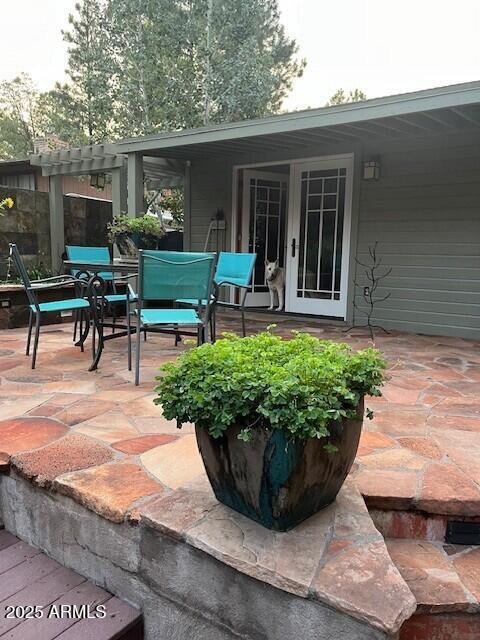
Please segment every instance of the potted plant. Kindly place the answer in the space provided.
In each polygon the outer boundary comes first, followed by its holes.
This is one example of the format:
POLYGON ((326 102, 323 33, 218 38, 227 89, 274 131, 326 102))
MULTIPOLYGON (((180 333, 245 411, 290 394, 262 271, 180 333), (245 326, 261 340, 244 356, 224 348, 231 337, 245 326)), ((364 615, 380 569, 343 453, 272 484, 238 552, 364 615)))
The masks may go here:
POLYGON ((165 418, 176 419, 179 427, 187 421, 195 424, 197 441, 211 485, 218 500, 269 528, 281 531, 287 530, 332 502, 343 484, 356 455, 363 421, 365 395, 380 395, 380 388, 384 380, 385 363, 377 350, 370 348, 355 352, 345 344, 320 340, 308 334, 298 333, 288 340, 268 332, 245 338, 226 334, 214 344, 206 344, 185 353, 176 362, 163 365, 163 375, 159 376, 155 402, 162 405, 165 418))
POLYGON ((116 244, 121 255, 128 257, 136 257, 138 254, 138 249, 157 249, 159 240, 166 234, 160 221, 156 216, 150 214, 146 214, 138 217, 131 217, 124 215, 115 216, 112 222, 107 225, 108 235, 109 242, 116 244))

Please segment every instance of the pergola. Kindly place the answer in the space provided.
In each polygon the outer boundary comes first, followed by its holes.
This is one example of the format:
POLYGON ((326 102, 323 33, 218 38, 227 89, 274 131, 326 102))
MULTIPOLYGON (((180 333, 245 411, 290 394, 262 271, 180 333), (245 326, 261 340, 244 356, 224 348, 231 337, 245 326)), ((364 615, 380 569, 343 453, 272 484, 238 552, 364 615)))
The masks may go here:
POLYGON ((50 219, 51 253, 52 265, 54 269, 59 267, 59 256, 63 253, 65 244, 63 192, 63 177, 102 174, 110 173, 112 181, 112 210, 114 214, 126 213, 133 217, 143 214, 143 198, 145 182, 151 190, 183 185, 186 166, 185 162, 155 157, 144 157, 141 170, 136 166, 132 166, 135 159, 119 152, 116 144, 98 144, 69 149, 55 150, 30 156, 30 164, 41 167, 43 176, 49 177, 50 219))

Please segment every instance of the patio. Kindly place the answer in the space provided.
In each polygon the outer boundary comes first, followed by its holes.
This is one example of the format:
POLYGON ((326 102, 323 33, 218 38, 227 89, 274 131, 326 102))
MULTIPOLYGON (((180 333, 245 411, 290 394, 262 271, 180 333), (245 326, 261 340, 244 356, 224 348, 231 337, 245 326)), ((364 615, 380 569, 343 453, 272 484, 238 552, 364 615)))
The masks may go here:
MULTIPOLYGON (((24 354, 26 331, 22 329, 0 333, 0 470, 14 478, 25 477, 37 486, 71 498, 108 521, 129 526, 139 524, 202 550, 233 569, 292 594, 324 603, 373 628, 379 637, 392 637, 413 613, 450 614, 480 634, 478 618, 480 591, 480 551, 476 548, 443 544, 448 520, 480 520, 480 343, 457 338, 429 337, 395 332, 378 335, 377 346, 388 356, 390 377, 382 398, 368 400, 367 405, 376 412, 373 421, 365 420, 360 449, 349 481, 335 504, 286 535, 266 531, 218 504, 212 496, 196 446, 193 425, 179 431, 153 403, 154 378, 161 363, 175 358, 185 346, 174 347, 172 337, 152 335, 144 346, 140 387, 134 387, 127 365, 124 339, 107 343, 99 370, 89 374, 90 355, 73 347, 71 324, 44 327, 36 371, 32 371, 24 354), (364 496, 368 513, 356 489, 364 496)), ((360 329, 346 334, 342 328, 278 315, 276 331, 285 336, 293 329, 305 330, 320 337, 346 340, 356 349, 369 344, 367 333, 360 329)), ((273 321, 271 315, 249 313, 247 333, 263 329, 273 321)), ((218 330, 238 330, 238 314, 222 313, 218 330)), ((5 505, 4 521, 14 517, 5 505)), ((0 521, 2 511, 0 476, 0 521)))

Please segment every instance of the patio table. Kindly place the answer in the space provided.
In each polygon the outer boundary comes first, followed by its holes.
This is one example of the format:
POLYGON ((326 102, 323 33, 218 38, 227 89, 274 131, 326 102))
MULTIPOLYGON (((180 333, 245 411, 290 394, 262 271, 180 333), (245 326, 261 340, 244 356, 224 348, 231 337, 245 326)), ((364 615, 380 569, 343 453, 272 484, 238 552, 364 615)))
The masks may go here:
MULTIPOLYGON (((105 297, 107 289, 107 282, 98 274, 107 272, 112 274, 130 278, 138 275, 138 259, 115 259, 109 262, 103 262, 72 260, 64 260, 63 265, 66 272, 77 271, 76 277, 86 279, 86 295, 90 304, 94 334, 92 346, 93 359, 88 371, 93 371, 97 369, 103 350, 105 341, 127 336, 130 326, 105 321, 104 314, 105 297), (104 328, 111 328, 115 331, 105 336, 104 328), (98 341, 95 341, 95 335, 98 335, 98 341)), ((87 331, 81 338, 77 345, 84 342, 88 333, 87 331)), ((127 286, 126 297, 126 302, 128 305, 129 291, 127 286)))

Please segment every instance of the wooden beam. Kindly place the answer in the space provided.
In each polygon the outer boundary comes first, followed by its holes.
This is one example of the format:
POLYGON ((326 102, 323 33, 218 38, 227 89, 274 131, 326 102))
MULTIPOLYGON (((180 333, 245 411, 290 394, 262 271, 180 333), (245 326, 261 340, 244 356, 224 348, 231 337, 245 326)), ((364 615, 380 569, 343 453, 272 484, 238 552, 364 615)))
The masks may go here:
POLYGON ((127 172, 125 167, 117 168, 112 170, 112 211, 113 215, 125 214, 127 211, 127 172))
POLYGON ((191 251, 191 162, 187 161, 185 166, 184 183, 184 215, 183 238, 183 251, 191 251))
POLYGON ((127 197, 127 212, 130 217, 136 217, 143 214, 144 205, 143 154, 139 152, 128 153, 127 197))

